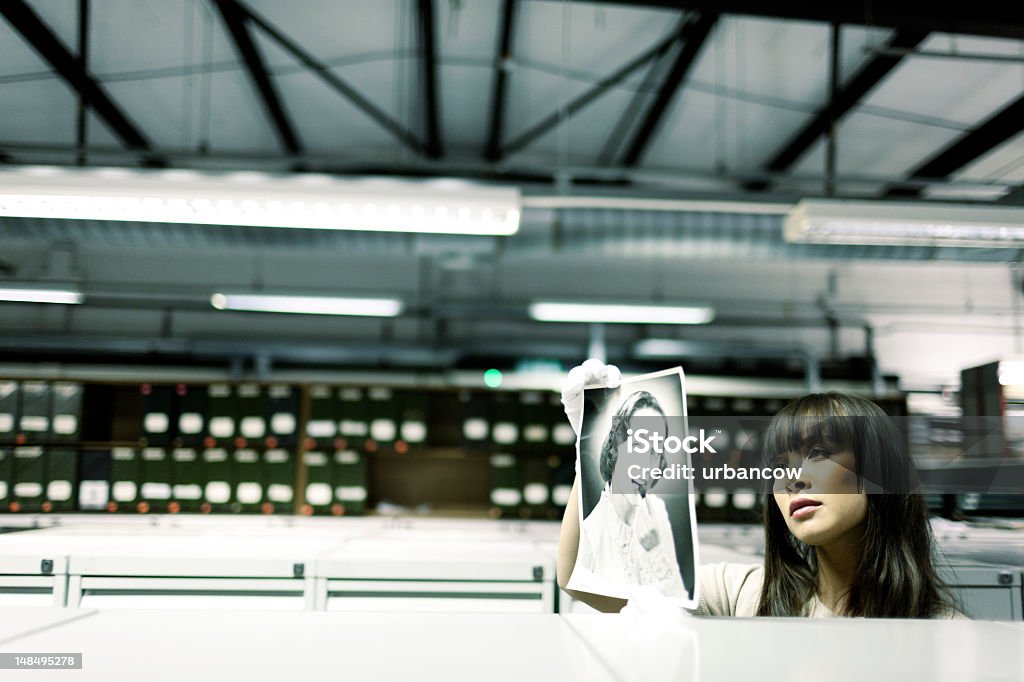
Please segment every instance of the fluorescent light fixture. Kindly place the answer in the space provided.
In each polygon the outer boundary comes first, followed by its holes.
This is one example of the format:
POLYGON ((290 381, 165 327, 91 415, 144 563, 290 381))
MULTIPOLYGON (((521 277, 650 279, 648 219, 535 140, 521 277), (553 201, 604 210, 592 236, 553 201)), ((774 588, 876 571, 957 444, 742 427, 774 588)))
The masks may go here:
POLYGON ((705 324, 714 320, 714 309, 706 306, 682 306, 580 303, 572 302, 535 302, 529 306, 529 314, 534 320, 550 322, 623 323, 656 324, 705 324))
POLYGON ((228 293, 216 293, 211 296, 211 305, 220 310, 229 310, 300 314, 387 317, 394 317, 402 313, 403 305, 400 300, 381 298, 346 298, 319 296, 271 295, 228 293))
POLYGON ((961 246, 969 247, 1024 247, 1024 209, 978 205, 917 202, 863 202, 836 200, 802 200, 794 206, 785 219, 783 228, 785 239, 791 242, 837 244, 961 246))
POLYGON ((150 171, 127 169, 71 169, 45 167, 0 171, 0 217, 126 221, 262 227, 354 230, 473 235, 511 235, 518 231, 522 201, 518 189, 484 186, 454 180, 413 182, 388 179, 343 179, 319 175, 274 175, 254 173, 219 174, 193 171, 150 171))
POLYGON ((80 292, 69 289, 0 286, 0 301, 11 302, 43 303, 58 304, 82 304, 83 297, 80 292))

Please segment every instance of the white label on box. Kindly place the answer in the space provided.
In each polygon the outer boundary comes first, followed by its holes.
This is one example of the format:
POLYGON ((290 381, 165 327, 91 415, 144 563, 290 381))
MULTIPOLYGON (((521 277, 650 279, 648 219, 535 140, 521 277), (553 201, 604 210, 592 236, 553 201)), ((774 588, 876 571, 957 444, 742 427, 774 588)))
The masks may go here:
POLYGON ((240 423, 240 432, 245 437, 255 439, 262 438, 265 434, 265 420, 261 417, 250 416, 242 419, 240 423))
POLYGON ((166 451, 161 448, 146 448, 142 450, 142 458, 146 461, 162 461, 166 459, 166 451))
POLYGON ((269 463, 286 463, 289 459, 288 451, 281 449, 274 449, 265 451, 265 461, 269 463))
POLYGON ((14 427, 14 415, 9 413, 0 413, 0 433, 9 433, 13 431, 14 427))
POLYGON ((256 451, 252 449, 240 449, 235 451, 235 461, 241 463, 254 463, 258 461, 258 455, 256 451))
POLYGON ((196 453, 194 449, 188 448, 179 448, 174 450, 172 454, 174 461, 179 462, 188 462, 195 461, 196 457, 196 453))
POLYGON ((518 437, 518 428, 515 423, 507 422, 499 422, 494 424, 492 437, 495 443, 502 444, 511 444, 515 443, 518 437))
POLYGON ((519 504, 521 497, 519 490, 510 488, 494 488, 491 492, 491 500, 493 504, 501 506, 513 506, 519 504))
POLYGON ((17 389, 17 383, 12 381, 4 381, 0 383, 0 399, 6 398, 14 393, 17 389))
POLYGON ((153 412, 145 414, 144 421, 144 430, 146 433, 159 434, 166 433, 168 429, 169 423, 168 414, 153 412))
POLYGON ((426 423, 419 421, 404 421, 401 428, 402 439, 410 443, 422 443, 426 438, 427 430, 426 423))
POLYGON ((238 386, 237 393, 240 397, 251 398, 258 397, 260 392, 260 388, 258 384, 244 384, 238 386))
POLYGON ((208 393, 211 397, 222 398, 229 397, 231 393, 230 385, 224 384, 215 384, 209 386, 208 393))
POLYGON ((212 503, 222 504, 230 501, 231 491, 231 487, 227 482, 221 481, 211 481, 206 484, 205 489, 205 494, 206 500, 212 503))
POLYGON ((209 428, 210 434, 217 438, 230 438, 234 433, 234 421, 232 417, 219 416, 211 419, 209 423, 209 428))
POLYGON ((555 443, 561 445, 571 445, 576 443, 576 435, 569 423, 557 423, 552 430, 552 438, 555 443))
POLYGON ((203 426, 204 420, 201 414, 193 412, 182 413, 179 418, 179 429, 183 434, 190 435, 195 435, 201 433, 203 426))
POLYGON ((262 498, 262 488, 260 484, 255 482, 242 482, 237 485, 236 494, 238 501, 244 504, 254 504, 259 502, 262 498))
POLYGON ((135 482, 129 481, 115 481, 112 487, 112 495, 114 500, 118 502, 130 502, 135 500, 137 489, 135 482))
POLYGON ((556 506, 566 506, 569 501, 571 493, 571 486, 564 484, 555 485, 552 491, 552 500, 556 506))
POLYGON ((167 483, 157 482, 144 482, 141 488, 141 495, 144 499, 165 500, 171 498, 171 485, 167 483))
POLYGON ((330 486, 325 483, 312 483, 307 486, 306 493, 306 502, 312 505, 321 506, 330 504, 332 497, 332 492, 330 486))
POLYGON ((44 416, 23 416, 21 419, 21 428, 23 431, 36 432, 46 432, 49 426, 49 419, 44 416))
POLYGON ((368 430, 366 422, 354 420, 342 420, 339 425, 342 435, 352 437, 358 437, 367 435, 368 430))
POLYGON ((53 386, 54 393, 61 398, 66 399, 73 398, 80 392, 81 388, 80 384, 74 383, 55 383, 53 386))
POLYGON ((370 431, 371 437, 377 441, 386 442, 394 440, 396 433, 396 425, 394 421, 390 419, 378 419, 371 421, 370 431))
POLYGON ((338 393, 341 400, 347 402, 358 402, 362 400, 362 390, 355 388, 341 388, 338 393))
POLYGON ((8 492, 8 485, 6 481, 0 480, 0 499, 6 499, 8 492))
POLYGON ((288 503, 292 501, 293 495, 292 487, 284 484, 272 484, 268 486, 267 492, 267 496, 270 501, 278 503, 288 503))
POLYGON ((467 440, 476 441, 485 440, 488 434, 488 424, 486 420, 481 418, 471 418, 465 420, 463 426, 463 435, 467 440))
POLYGON ((547 439, 548 433, 546 426, 538 424, 525 425, 523 432, 523 437, 526 442, 535 443, 543 442, 547 439))
POLYGON ((174 499, 185 500, 197 500, 201 498, 202 490, 200 485, 195 483, 191 484, 177 484, 173 486, 174 499))
POLYGON ((329 387, 320 385, 310 387, 310 394, 312 398, 317 399, 328 399, 331 395, 331 391, 329 387))
POLYGON ((335 424, 333 420, 310 420, 307 424, 307 436, 314 438, 331 438, 335 436, 336 432, 335 424))
POLYGON ((292 435, 295 431, 296 423, 295 416, 290 413, 275 413, 271 419, 271 430, 274 434, 285 435, 292 435))
POLYGON ((373 387, 368 390, 368 396, 371 400, 378 401, 382 401, 391 399, 392 395, 391 389, 384 387, 373 387))
POLYGON ((43 451, 42 447, 36 446, 32 446, 28 447, 17 447, 14 451, 14 456, 17 458, 24 458, 29 459, 39 457, 42 455, 43 451))
POLYGON ((135 459, 135 453, 133 449, 120 447, 112 449, 112 459, 119 461, 130 461, 135 459))
POLYGON ((345 502, 361 502, 365 500, 367 496, 367 492, 365 488, 361 486, 340 486, 335 489, 335 493, 338 500, 345 502))
POLYGON ((53 430, 55 434, 62 435, 72 435, 77 431, 78 423, 78 418, 74 415, 55 415, 53 423, 53 430))
POLYGON ((496 453, 491 455, 490 460, 491 465, 496 468, 504 468, 513 467, 515 464, 515 458, 513 455, 504 453, 496 453))
POLYGON ((318 451, 312 451, 304 453, 303 460, 307 466, 325 466, 327 463, 327 457, 325 453, 318 451))
POLYGON ((360 457, 357 452, 350 450, 340 450, 335 453, 335 462, 342 464, 355 464, 360 461, 360 457))
POLYGON ((227 451, 222 448, 204 449, 203 456, 203 460, 210 463, 223 462, 227 460, 227 451))
POLYGON ((523 498, 528 504, 537 505, 545 503, 548 498, 548 486, 540 483, 531 483, 524 486, 523 493, 523 498))
POLYGON ((268 393, 271 398, 278 399, 286 398, 291 395, 291 390, 290 386, 284 385, 273 385, 268 388, 268 393))
POLYGON ((79 507, 83 510, 101 510, 105 508, 109 500, 110 494, 110 485, 108 481, 92 480, 84 480, 80 482, 78 499, 79 507))
POLYGON ((73 487, 70 481, 64 480, 53 480, 48 483, 47 488, 47 497, 50 501, 61 502, 69 500, 72 495, 73 487))
POLYGON ((36 497, 41 496, 43 489, 41 484, 36 482, 19 482, 14 485, 14 495, 21 498, 36 497))

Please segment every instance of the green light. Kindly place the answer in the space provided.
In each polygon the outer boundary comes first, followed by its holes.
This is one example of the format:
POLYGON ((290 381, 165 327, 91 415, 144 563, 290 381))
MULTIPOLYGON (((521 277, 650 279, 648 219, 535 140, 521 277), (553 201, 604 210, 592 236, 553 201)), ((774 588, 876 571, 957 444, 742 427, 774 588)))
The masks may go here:
POLYGON ((501 386, 503 381, 503 376, 501 371, 496 369, 489 369, 484 372, 483 378, 485 385, 491 388, 497 388, 501 386))

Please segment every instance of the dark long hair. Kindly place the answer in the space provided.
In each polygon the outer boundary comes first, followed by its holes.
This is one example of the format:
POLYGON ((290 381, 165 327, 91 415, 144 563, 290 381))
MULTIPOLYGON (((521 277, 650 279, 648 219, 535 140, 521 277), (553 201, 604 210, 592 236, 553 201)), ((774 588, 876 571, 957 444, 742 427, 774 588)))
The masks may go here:
MULTIPOLYGON (((854 582, 847 591, 842 615, 866 617, 930 618, 959 608, 958 602, 938 576, 933 555, 934 547, 927 506, 921 494, 909 491, 916 489, 916 472, 899 430, 878 406, 866 399, 842 393, 832 392, 805 396, 785 406, 770 423, 763 438, 765 455, 773 459, 784 453, 801 453, 808 440, 823 440, 853 452, 862 491, 867 493, 867 514, 862 537, 863 547, 854 582)), ((815 548, 799 541, 789 530, 770 493, 764 496, 763 519, 766 536, 764 578, 757 614, 761 616, 806 616, 806 609, 817 589, 817 565, 815 548)))

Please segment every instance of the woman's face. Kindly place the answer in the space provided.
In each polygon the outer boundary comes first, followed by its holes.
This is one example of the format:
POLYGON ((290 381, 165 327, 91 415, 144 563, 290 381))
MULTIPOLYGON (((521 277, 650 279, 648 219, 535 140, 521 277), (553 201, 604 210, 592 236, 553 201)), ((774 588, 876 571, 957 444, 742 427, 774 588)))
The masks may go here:
MULTIPOLYGON (((650 490, 655 481, 647 475, 629 476, 631 465, 637 465, 641 468, 659 468, 661 464, 661 451, 651 445, 648 453, 628 452, 628 441, 623 441, 619 446, 611 483, 612 493, 623 494, 636 500, 629 500, 635 504, 639 504, 640 500, 638 493, 641 489, 645 491, 650 490)), ((645 429, 649 432, 657 432, 660 436, 665 437, 665 418, 659 411, 647 407, 638 409, 631 417, 627 428, 636 429, 645 429)), ((635 469, 633 473, 641 473, 635 469)), ((650 435, 646 439, 650 442, 650 435)))
POLYGON ((778 481, 775 487, 774 499, 789 529, 798 540, 812 546, 827 545, 846 538, 859 538, 867 513, 867 496, 861 492, 853 452, 846 448, 814 445, 805 454, 789 453, 787 467, 802 467, 801 476, 795 479, 778 481))

